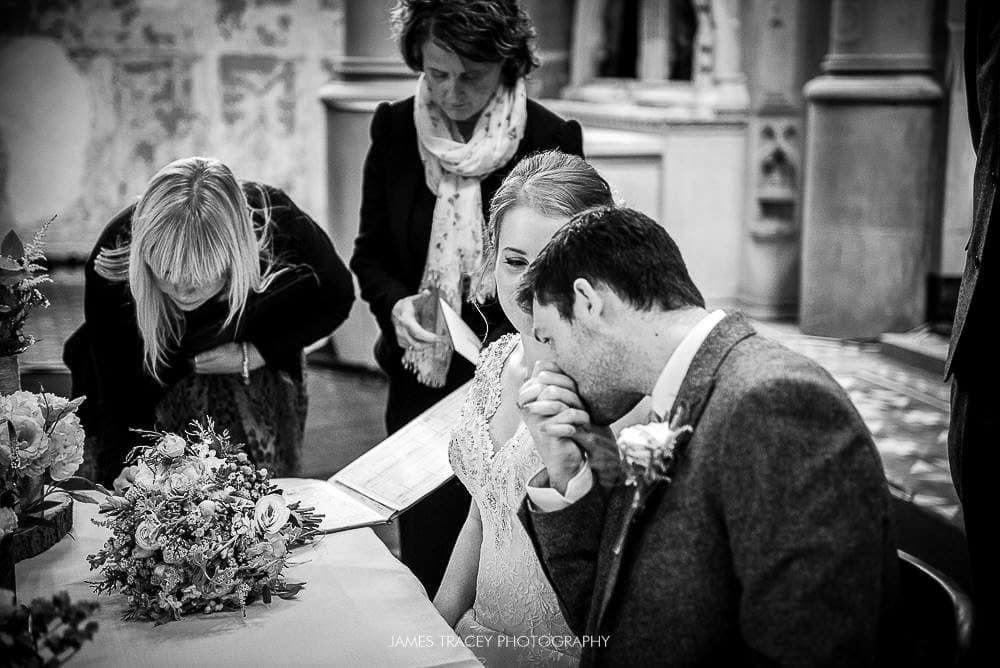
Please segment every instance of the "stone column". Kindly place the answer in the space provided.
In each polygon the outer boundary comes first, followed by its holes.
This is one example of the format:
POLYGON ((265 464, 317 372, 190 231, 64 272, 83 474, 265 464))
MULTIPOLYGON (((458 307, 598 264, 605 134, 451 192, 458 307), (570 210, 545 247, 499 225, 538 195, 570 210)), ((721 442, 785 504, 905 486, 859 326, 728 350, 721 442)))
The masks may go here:
POLYGON ((752 317, 767 319, 794 317, 798 309, 804 109, 802 85, 818 71, 819 63, 826 50, 829 27, 829 0, 753 0, 745 5, 743 21, 748 47, 745 51, 751 108, 749 123, 746 221, 741 264, 740 305, 752 317))
MULTIPOLYGON (((326 110, 326 154, 328 206, 332 237, 335 245, 347 257, 352 252, 359 225, 363 163, 370 145, 369 128, 374 110, 380 102, 401 99, 414 93, 415 76, 404 64, 390 33, 389 10, 394 3, 388 0, 344 0, 345 54, 334 59, 333 70, 340 80, 324 86, 319 93, 326 110)), ((349 364, 376 367, 371 349, 379 331, 365 301, 357 299, 349 318, 332 336, 339 361, 349 364)))
POLYGON ((800 324, 805 333, 837 337, 874 338, 888 331, 904 331, 924 321, 926 275, 931 268, 940 185, 936 166, 936 111, 943 90, 932 77, 935 0, 834 0, 832 11, 831 49, 822 66, 824 74, 808 83, 804 92, 808 101, 803 223, 803 240, 800 324))
POLYGON ((542 64, 540 68, 531 75, 528 88, 529 96, 536 98, 546 98, 557 97, 562 89, 569 84, 570 76, 570 48, 573 37, 572 32, 575 0, 522 0, 524 7, 534 23, 538 35, 536 44, 537 52, 542 64))

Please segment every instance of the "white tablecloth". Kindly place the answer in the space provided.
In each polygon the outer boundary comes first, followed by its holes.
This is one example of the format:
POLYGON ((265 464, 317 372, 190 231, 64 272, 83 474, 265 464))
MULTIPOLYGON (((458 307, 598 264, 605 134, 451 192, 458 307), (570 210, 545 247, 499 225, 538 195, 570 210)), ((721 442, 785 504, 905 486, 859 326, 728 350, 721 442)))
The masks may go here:
MULTIPOLYGON (((481 666, 435 610, 419 582, 406 567, 396 560, 370 529, 359 529, 326 536, 315 545, 296 549, 293 553, 294 566, 284 572, 290 580, 307 582, 295 601, 275 598, 269 606, 258 602, 248 607, 246 619, 237 611, 194 616, 156 627, 151 622, 125 622, 120 619, 125 608, 123 596, 97 596, 86 582, 100 577, 89 569, 85 556, 97 551, 109 535, 108 530, 92 525, 97 506, 77 503, 74 512, 74 539, 68 536, 47 552, 16 564, 18 597, 22 602, 64 590, 75 600, 97 600, 101 605, 94 618, 101 625, 94 641, 85 644, 70 666, 299 666, 481 666)), ((280 480, 282 486, 325 484, 319 481, 280 480)))

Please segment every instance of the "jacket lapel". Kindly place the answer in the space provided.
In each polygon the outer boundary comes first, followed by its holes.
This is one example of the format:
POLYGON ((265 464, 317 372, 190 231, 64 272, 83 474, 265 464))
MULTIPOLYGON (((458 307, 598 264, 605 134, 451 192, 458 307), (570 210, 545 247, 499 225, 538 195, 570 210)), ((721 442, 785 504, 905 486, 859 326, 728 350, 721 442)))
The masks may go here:
MULTIPOLYGON (((688 425, 695 429, 714 388, 715 380, 719 368, 735 345, 756 333, 741 313, 735 313, 727 316, 714 328, 697 352, 682 383, 670 415, 670 422, 679 416, 681 425, 688 425)), ((591 633, 598 634, 611 601, 628 548, 629 541, 640 529, 640 522, 636 521, 623 529, 626 533, 620 553, 614 554, 613 549, 617 540, 605 541, 602 562, 607 564, 597 581, 595 589, 599 597, 597 612, 591 633)), ((614 522, 611 527, 620 528, 623 521, 628 521, 627 510, 632 500, 631 487, 626 494, 620 485, 612 497, 614 522)), ((656 504, 648 502, 664 493, 663 482, 658 482, 648 491, 647 506, 656 504)), ((675 457, 682 457, 690 437, 679 441, 675 449, 675 457)))
POLYGON ((718 370, 734 346, 740 342, 756 333, 745 317, 740 313, 735 313, 726 316, 712 331, 697 352, 680 387, 670 417, 671 421, 681 412, 683 423, 695 428, 711 395, 718 370))

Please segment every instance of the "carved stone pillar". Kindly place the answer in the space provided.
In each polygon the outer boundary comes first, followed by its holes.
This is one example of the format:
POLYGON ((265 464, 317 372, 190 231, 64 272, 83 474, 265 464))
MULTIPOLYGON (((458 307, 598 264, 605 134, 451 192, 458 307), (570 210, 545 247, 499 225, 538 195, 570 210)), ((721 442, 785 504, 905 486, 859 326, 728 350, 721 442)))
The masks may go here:
MULTIPOLYGON (((331 233, 335 246, 346 256, 350 255, 358 232, 363 163, 370 144, 369 129, 373 113, 379 102, 400 99, 413 94, 415 77, 405 65, 390 34, 389 10, 394 3, 388 0, 344 0, 345 53, 334 59, 333 71, 341 79, 323 87, 319 94, 326 110, 326 153, 328 206, 331 233)), ((349 318, 332 336, 339 360, 344 363, 375 367, 372 349, 378 330, 365 302, 359 299, 355 303, 349 318)))
POLYGON ((940 179, 936 170, 936 110, 943 90, 932 77, 935 0, 833 0, 831 49, 823 63, 824 74, 806 84, 807 119, 800 324, 805 333, 837 337, 874 338, 885 332, 907 330, 924 321, 925 280, 932 263, 940 179))
POLYGON ((749 151, 747 216, 741 261, 740 305, 752 317, 768 319, 793 317, 797 312, 799 284, 801 198, 803 151, 804 102, 801 90, 806 80, 818 71, 819 62, 825 52, 829 22, 829 0, 753 0, 745 5, 744 24, 749 48, 746 53, 751 112, 749 123, 749 151))

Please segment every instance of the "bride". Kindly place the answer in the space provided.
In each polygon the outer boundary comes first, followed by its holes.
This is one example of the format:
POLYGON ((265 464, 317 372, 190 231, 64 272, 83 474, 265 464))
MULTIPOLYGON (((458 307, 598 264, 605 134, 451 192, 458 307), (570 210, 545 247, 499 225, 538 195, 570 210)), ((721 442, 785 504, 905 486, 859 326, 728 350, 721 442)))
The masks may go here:
POLYGON ((532 336, 530 315, 518 309, 514 296, 523 272, 558 229, 584 209, 613 204, 611 188, 584 159, 554 151, 532 155, 517 164, 492 198, 488 230, 488 254, 483 275, 495 277, 497 298, 518 333, 505 335, 482 351, 474 379, 451 440, 449 456, 454 471, 474 499, 433 604, 461 637, 475 639, 467 643, 487 665, 577 665, 579 654, 551 588, 517 515, 528 482, 543 466, 515 404, 522 381, 546 351, 532 336))

